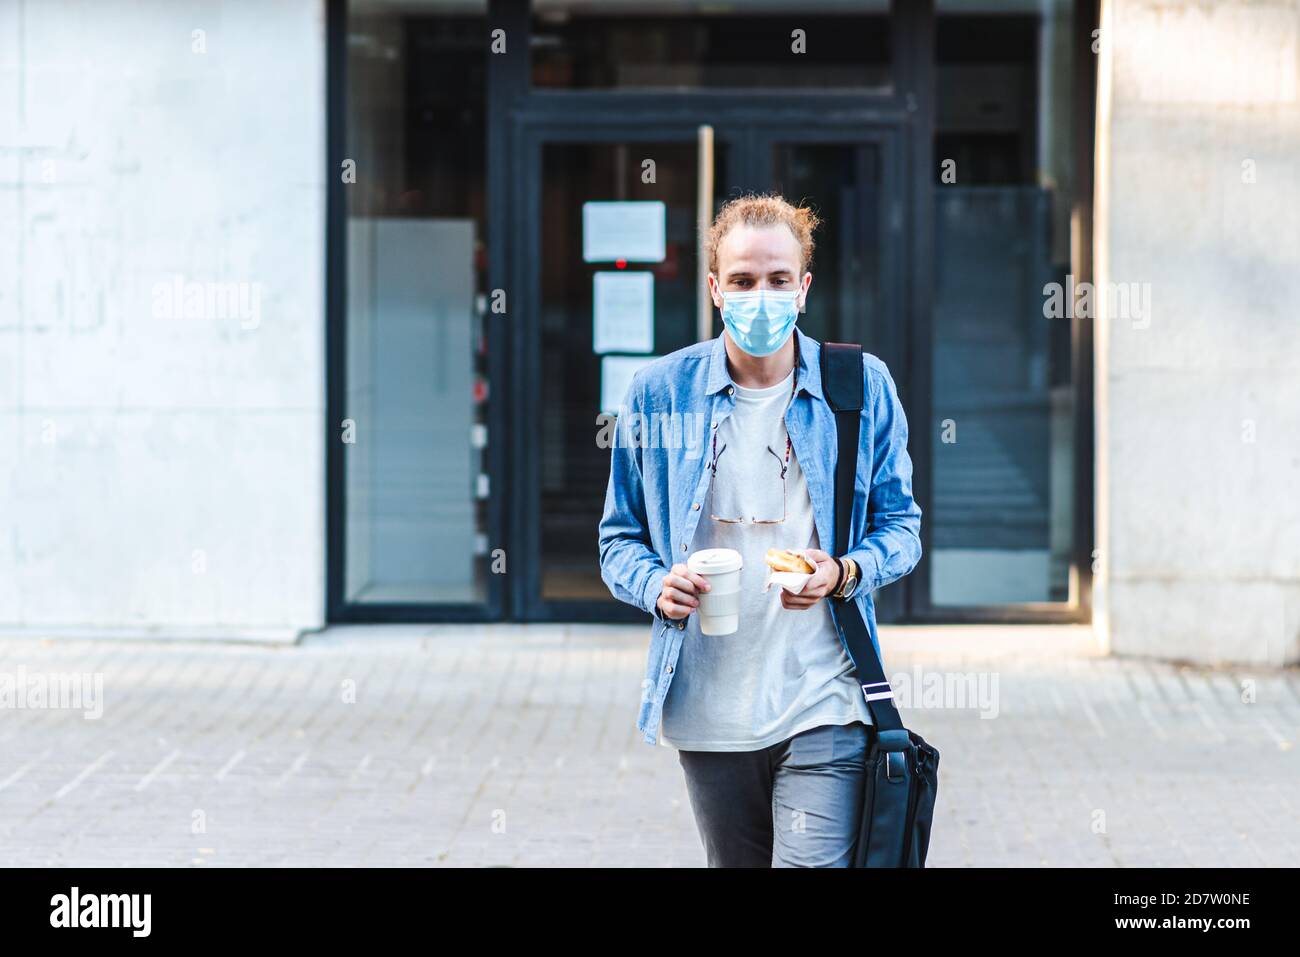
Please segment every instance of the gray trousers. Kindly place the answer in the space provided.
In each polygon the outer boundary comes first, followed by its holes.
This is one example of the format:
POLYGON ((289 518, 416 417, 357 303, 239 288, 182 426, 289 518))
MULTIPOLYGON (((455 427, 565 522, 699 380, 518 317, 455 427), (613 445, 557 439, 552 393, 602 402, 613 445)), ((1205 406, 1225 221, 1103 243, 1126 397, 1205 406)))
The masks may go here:
POLYGON ((757 751, 679 751, 692 809, 710 867, 849 867, 862 811, 868 727, 859 721, 850 724, 819 726, 757 751))

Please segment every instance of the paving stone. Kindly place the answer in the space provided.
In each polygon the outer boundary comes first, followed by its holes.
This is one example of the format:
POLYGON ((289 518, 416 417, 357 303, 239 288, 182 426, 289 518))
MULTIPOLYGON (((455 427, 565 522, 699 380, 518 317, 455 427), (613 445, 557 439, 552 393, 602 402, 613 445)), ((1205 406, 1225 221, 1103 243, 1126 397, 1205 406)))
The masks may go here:
MULTIPOLYGON (((0 640, 0 673, 97 674, 103 681, 102 717, 71 708, 0 709, 0 865, 168 866, 703 866, 704 858, 675 751, 644 744, 634 726, 647 637, 643 628, 533 625, 330 629, 293 647, 167 642, 0 640)), ((930 861, 933 866, 1300 866, 1300 671, 1236 671, 1097 657, 1078 629, 886 628, 881 629, 890 672, 996 678, 996 698, 913 703, 906 720, 944 754, 930 861), (1254 702, 1241 700, 1245 680, 1254 681, 1254 702)))

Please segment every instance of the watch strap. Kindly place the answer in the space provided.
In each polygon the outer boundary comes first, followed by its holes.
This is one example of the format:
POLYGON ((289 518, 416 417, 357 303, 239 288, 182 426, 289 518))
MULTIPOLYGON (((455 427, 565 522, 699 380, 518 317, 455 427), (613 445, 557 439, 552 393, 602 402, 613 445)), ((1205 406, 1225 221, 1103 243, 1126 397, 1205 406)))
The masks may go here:
POLYGON ((840 575, 832 592, 832 598, 844 598, 846 589, 850 581, 860 580, 858 566, 854 560, 847 557, 836 559, 841 569, 840 575))

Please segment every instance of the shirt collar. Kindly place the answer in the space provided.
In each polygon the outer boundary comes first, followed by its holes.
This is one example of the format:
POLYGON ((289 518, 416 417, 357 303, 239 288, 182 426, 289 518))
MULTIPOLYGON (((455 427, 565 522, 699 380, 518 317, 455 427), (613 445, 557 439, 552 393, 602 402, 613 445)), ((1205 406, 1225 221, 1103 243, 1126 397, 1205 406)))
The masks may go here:
POLYGON ((813 397, 824 401, 820 371, 820 343, 803 333, 796 324, 795 328, 798 344, 799 368, 797 376, 799 387, 813 397))
MULTIPOLYGON (((820 377, 819 358, 820 344, 802 332, 796 323, 794 330, 798 347, 798 364, 797 379, 798 387, 813 397, 824 400, 820 377)), ((727 367, 724 331, 714 338, 711 353, 706 394, 712 395, 725 388, 734 384, 727 367)))

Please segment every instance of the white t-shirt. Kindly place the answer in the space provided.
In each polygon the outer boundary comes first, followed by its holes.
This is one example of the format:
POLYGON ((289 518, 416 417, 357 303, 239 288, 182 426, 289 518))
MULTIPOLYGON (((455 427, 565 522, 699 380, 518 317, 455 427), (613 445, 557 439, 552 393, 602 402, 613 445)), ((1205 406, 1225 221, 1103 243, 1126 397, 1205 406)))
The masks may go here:
POLYGON ((727 636, 707 636, 700 633, 697 611, 690 614, 660 726, 660 743, 685 750, 726 751, 758 750, 819 725, 872 721, 848 656, 836 632, 826 598, 804 610, 787 610, 780 603, 780 587, 761 590, 768 571, 764 559, 768 548, 820 548, 807 482, 791 448, 783 497, 782 474, 788 436, 784 419, 793 388, 793 371, 781 384, 761 389, 736 387, 734 412, 717 428, 716 440, 704 449, 710 463, 717 449, 717 471, 703 505, 691 551, 723 547, 738 550, 743 558, 739 631, 727 636), (780 519, 784 509, 785 521, 779 524, 753 524, 752 519, 780 519), (742 524, 722 524, 711 518, 745 518, 742 524))

